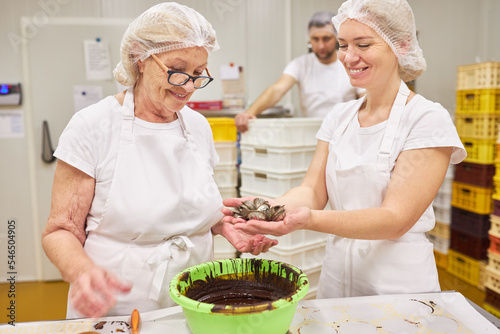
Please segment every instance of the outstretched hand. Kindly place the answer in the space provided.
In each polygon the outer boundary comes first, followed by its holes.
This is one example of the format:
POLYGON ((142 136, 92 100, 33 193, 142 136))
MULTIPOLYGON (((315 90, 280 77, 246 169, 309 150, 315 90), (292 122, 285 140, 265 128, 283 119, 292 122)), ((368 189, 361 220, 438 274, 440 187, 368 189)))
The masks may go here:
POLYGON ((283 221, 274 221, 250 220, 246 221, 240 218, 244 223, 234 223, 234 228, 243 232, 253 234, 260 234, 277 236, 281 236, 306 227, 311 218, 311 210, 306 207, 300 207, 286 214, 286 216, 283 221))
POLYGON ((277 240, 268 238, 261 234, 248 233, 242 230, 237 229, 236 226, 231 223, 222 223, 221 235, 225 237, 237 250, 243 253, 250 253, 254 255, 258 255, 266 252, 273 246, 278 244, 277 240))
POLYGON ((81 274, 73 284, 69 294, 70 302, 75 310, 79 312, 82 316, 89 317, 100 317, 105 316, 108 312, 116 303, 116 299, 115 295, 118 293, 128 293, 131 289, 133 285, 121 281, 116 276, 102 268, 95 266, 90 270, 81 274))
POLYGON ((248 122, 250 119, 254 119, 257 117, 256 116, 245 113, 240 113, 235 116, 235 125, 237 128, 239 132, 243 133, 247 131, 248 129, 248 122))
MULTIPOLYGON (((253 197, 230 198, 223 200, 223 205, 227 208, 222 208, 221 211, 224 215, 223 220, 225 222, 234 224, 241 223, 245 223, 246 221, 245 219, 233 217, 233 211, 232 211, 226 207, 237 207, 241 205, 245 201, 252 201, 257 197, 253 196, 253 197)), ((280 205, 280 203, 272 199, 261 197, 268 202, 271 206, 280 205)))

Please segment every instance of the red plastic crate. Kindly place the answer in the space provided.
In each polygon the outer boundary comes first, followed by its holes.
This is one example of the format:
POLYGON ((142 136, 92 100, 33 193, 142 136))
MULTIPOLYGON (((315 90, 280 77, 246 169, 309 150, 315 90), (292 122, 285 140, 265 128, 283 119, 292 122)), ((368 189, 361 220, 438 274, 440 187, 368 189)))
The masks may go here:
POLYGON ((500 309, 500 294, 499 294, 491 289, 487 288, 486 289, 486 295, 485 302, 498 309, 500 309))
POLYGON ((495 164, 480 164, 468 162, 463 162, 456 165, 454 179, 456 181, 487 188, 493 187, 493 177, 495 173, 495 164))
POLYGON ((495 253, 500 254, 500 235, 498 235, 493 231, 490 230, 489 235, 490 245, 489 249, 490 251, 495 253))
POLYGON ((499 216, 500 218, 500 201, 498 200, 493 199, 493 203, 494 207, 493 211, 493 215, 499 216))
POLYGON ((451 237, 450 248, 461 253, 470 257, 477 260, 484 260, 488 259, 487 253, 490 242, 487 234, 484 238, 479 238, 469 234, 461 232, 451 228, 451 237))
POLYGON ((187 102, 187 106, 192 109, 197 110, 222 110, 222 102, 221 100, 217 100, 215 101, 191 101, 187 102))
POLYGON ((467 233, 478 238, 488 238, 488 232, 491 226, 490 215, 482 215, 472 212, 453 207, 452 208, 451 227, 456 230, 465 233, 467 233))

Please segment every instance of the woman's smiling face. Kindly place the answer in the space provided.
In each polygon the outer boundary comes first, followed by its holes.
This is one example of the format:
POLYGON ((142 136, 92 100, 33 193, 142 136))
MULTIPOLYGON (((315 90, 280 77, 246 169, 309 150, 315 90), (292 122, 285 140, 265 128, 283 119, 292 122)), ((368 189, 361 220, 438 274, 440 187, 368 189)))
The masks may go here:
MULTIPOLYGON (((141 95, 139 99, 139 109, 142 114, 146 110, 153 113, 146 118, 140 117, 146 120, 151 120, 150 116, 162 119, 162 118, 169 119, 178 111, 182 109, 195 91, 194 85, 192 80, 181 86, 177 86, 171 85, 168 81, 168 75, 151 56, 143 62, 138 63, 140 73, 141 73, 139 94, 141 95), (145 109, 141 109, 144 105, 145 109)), ((167 52, 156 55, 160 61, 170 70, 184 72, 193 76, 197 76, 202 75, 207 66, 208 53, 204 47, 192 47, 167 52)))
POLYGON ((338 58, 343 64, 350 78, 351 84, 356 87, 369 88, 380 84, 387 81, 395 75, 399 76, 398 71, 398 60, 393 51, 385 41, 371 28, 355 20, 348 19, 340 25, 338 37, 339 45, 338 58))

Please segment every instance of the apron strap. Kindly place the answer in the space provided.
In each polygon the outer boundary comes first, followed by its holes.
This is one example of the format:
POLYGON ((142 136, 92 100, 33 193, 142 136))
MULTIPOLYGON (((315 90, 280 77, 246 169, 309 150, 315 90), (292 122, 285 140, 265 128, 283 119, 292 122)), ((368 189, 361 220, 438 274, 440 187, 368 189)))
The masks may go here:
MULTIPOLYGON (((122 113, 122 125, 121 134, 131 134, 132 132, 133 121, 135 117, 134 93, 133 91, 135 86, 127 89, 124 100, 123 105, 121 109, 122 113)), ((178 117, 183 135, 187 142, 192 144, 189 146, 195 147, 193 143, 192 136, 188 130, 186 126, 181 112, 176 112, 178 117)))
POLYGON ((363 98, 359 99, 355 105, 354 105, 352 114, 349 115, 337 128, 332 137, 332 139, 341 136, 346 130, 348 126, 355 117, 357 117, 360 108, 366 99, 366 94, 363 98))
POLYGON ((126 119, 133 120, 134 118, 134 94, 133 89, 134 91, 135 86, 128 88, 127 90, 124 99, 123 105, 121 109, 122 109, 122 119, 126 119))
POLYGON ((123 104, 121 109, 122 117, 122 121, 120 133, 120 137, 128 135, 132 133, 133 121, 135 116, 134 113, 134 95, 133 91, 135 86, 128 88, 125 95, 123 104))
POLYGON ((186 125, 186 120, 185 122, 184 116, 181 109, 181 111, 176 112, 182 131, 187 142, 189 146, 192 150, 196 152, 197 150, 193 136, 189 129, 186 125))
POLYGON ((159 299, 160 293, 162 288, 165 275, 167 271, 169 261, 172 257, 172 247, 176 247, 181 250, 188 250, 195 247, 192 241, 187 236, 176 236, 167 240, 155 247, 155 250, 147 262, 151 269, 155 271, 153 279, 151 291, 149 297, 156 301, 159 299))
POLYGON ((403 112, 404 108, 406 104, 406 100, 410 93, 410 91, 405 83, 401 81, 399 90, 395 100, 391 109, 388 121, 385 132, 379 151, 379 162, 384 166, 389 166, 390 162, 390 156, 391 150, 396 134, 403 112))

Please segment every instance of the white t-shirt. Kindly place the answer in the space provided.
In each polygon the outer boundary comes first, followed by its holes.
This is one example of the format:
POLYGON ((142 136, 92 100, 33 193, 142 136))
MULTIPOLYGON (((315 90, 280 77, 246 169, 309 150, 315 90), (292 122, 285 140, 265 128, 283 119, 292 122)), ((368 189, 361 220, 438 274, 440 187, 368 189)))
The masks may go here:
MULTIPOLYGON (((73 116, 60 137, 54 156, 89 175, 96 180, 94 197, 87 220, 87 231, 95 230, 101 218, 110 189, 116 161, 122 121, 121 106, 113 96, 109 96, 99 102, 81 110, 73 116)), ((185 106, 181 112, 193 138, 198 152, 211 168, 209 172, 213 174, 213 169, 219 160, 213 141, 212 131, 206 118, 202 115, 185 106)), ((151 123, 135 117, 132 130, 134 134, 146 135, 150 134, 154 135, 166 132, 179 136, 183 136, 179 120, 169 123, 151 123)))
POLYGON ((350 85, 350 81, 345 69, 339 60, 327 65, 321 63, 313 52, 307 54, 294 59, 288 64, 283 73, 291 76, 297 80, 300 92, 301 107, 305 117, 310 117, 323 118, 328 114, 337 103, 349 101, 357 98, 358 94, 364 93, 364 89, 356 88, 350 85))
MULTIPOLYGON (((394 139, 390 154, 391 172, 393 171, 398 157, 402 151, 436 147, 453 147, 451 163, 456 164, 462 161, 467 155, 466 151, 459 137, 455 126, 447 110, 439 104, 430 101, 419 95, 415 95, 405 107, 394 139)), ((353 117, 337 145, 335 149, 337 153, 337 169, 348 169, 358 166, 377 162, 379 150, 387 126, 388 120, 370 127, 360 127, 358 117, 353 117)), ((319 140, 330 142, 336 130, 348 117, 352 116, 353 108, 359 108, 362 101, 358 100, 339 104, 326 116, 316 136, 319 140)), ((410 232, 423 232, 431 230, 434 226, 434 215, 432 205, 430 205, 416 224, 411 228, 410 232)), ((333 193, 329 195, 330 199, 334 197, 333 193)))
MULTIPOLYGON (((405 107, 397 131, 391 153, 391 162, 393 167, 400 153, 405 150, 438 147, 453 147, 451 163, 456 164, 462 161, 466 156, 466 151, 459 137, 455 126, 447 110, 439 104, 428 100, 420 95, 415 95, 405 107)), ((358 117, 354 117, 348 126, 339 144, 338 167, 344 169, 363 164, 376 162, 380 145, 387 125, 387 121, 368 127, 360 127, 358 117)), ((316 136, 319 140, 330 142, 336 129, 353 111, 353 107, 359 105, 360 101, 350 101, 336 106, 325 118, 316 136)))

